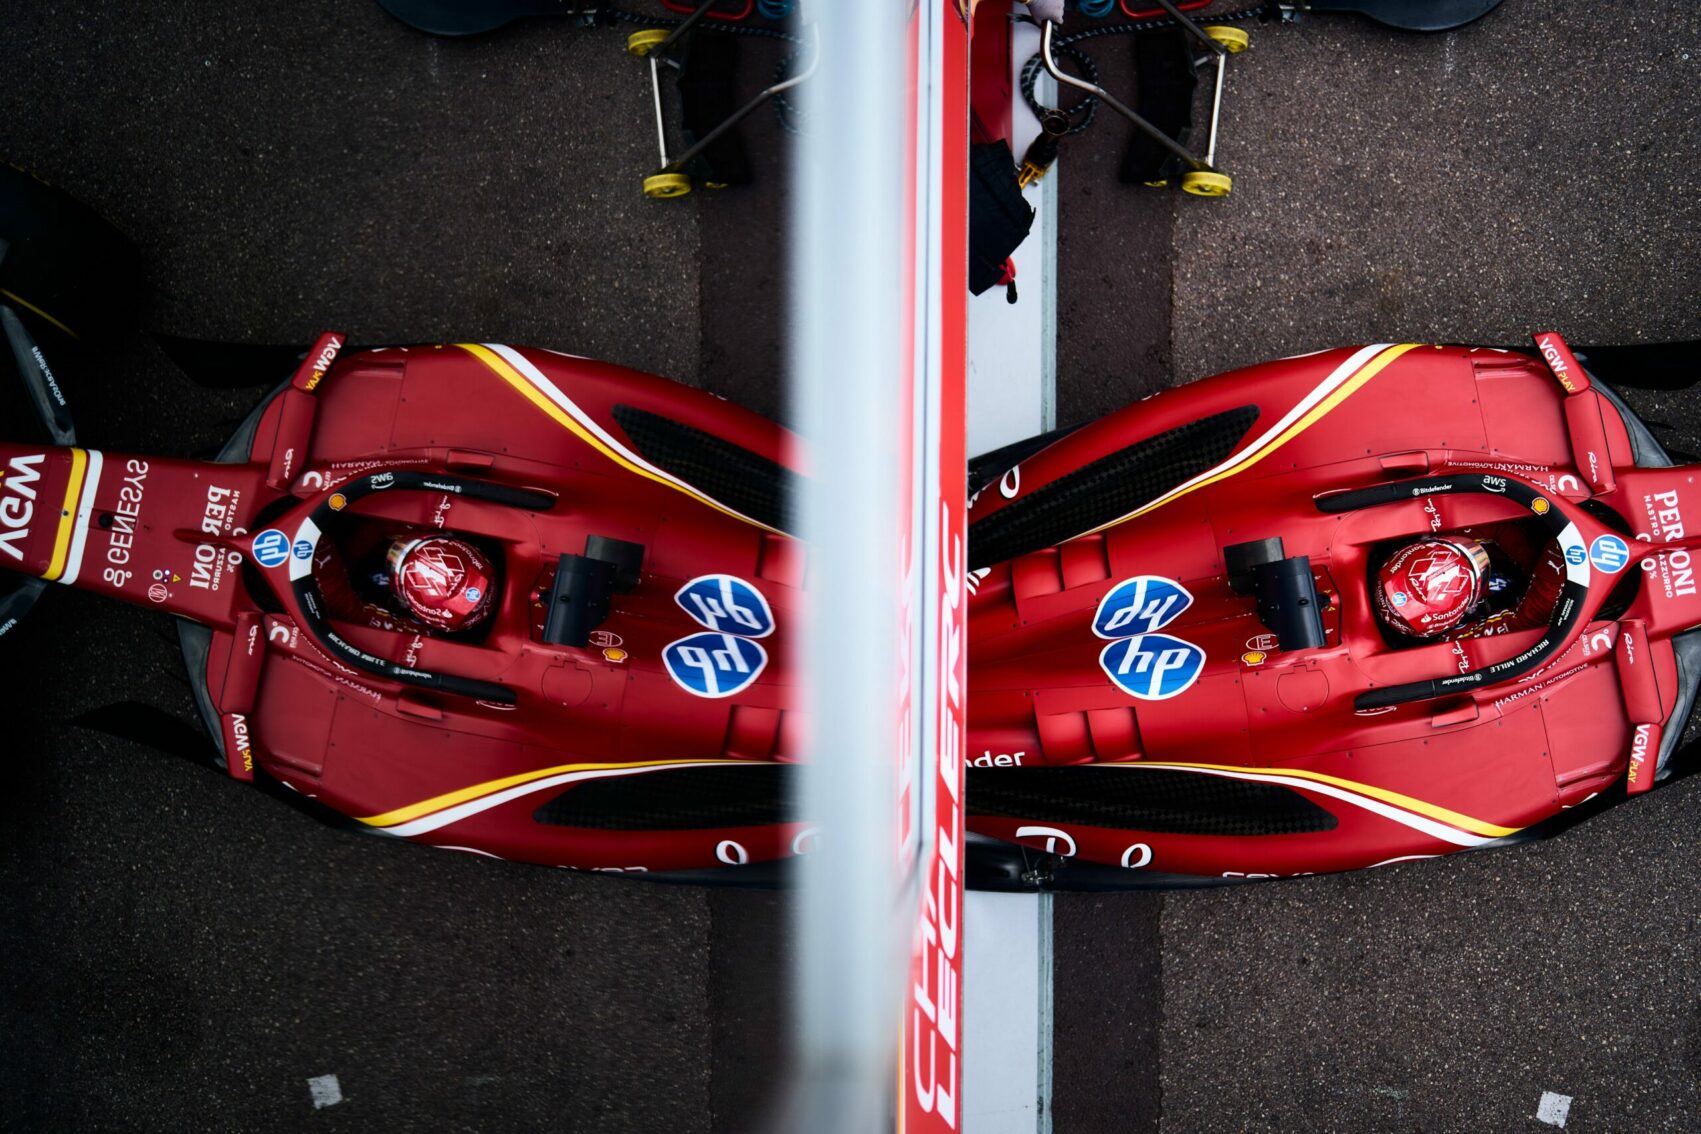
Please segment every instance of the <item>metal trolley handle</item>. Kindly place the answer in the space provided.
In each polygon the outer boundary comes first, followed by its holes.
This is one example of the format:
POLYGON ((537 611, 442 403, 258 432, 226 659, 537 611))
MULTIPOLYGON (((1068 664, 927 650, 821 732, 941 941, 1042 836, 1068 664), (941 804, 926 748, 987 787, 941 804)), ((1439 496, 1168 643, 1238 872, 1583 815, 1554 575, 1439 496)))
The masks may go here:
POLYGON ((346 664, 392 681, 505 705, 516 703, 513 690, 501 684, 410 668, 370 653, 343 638, 330 624, 312 567, 313 554, 325 526, 336 512, 358 499, 383 490, 444 492, 535 512, 552 509, 557 497, 547 492, 417 471, 394 471, 362 476, 327 494, 298 528, 291 542, 292 549, 307 543, 307 555, 291 554, 289 575, 291 588, 305 626, 322 647, 346 664), (340 496, 344 503, 333 508, 331 498, 340 496))
MULTIPOLYGON (((660 69, 663 65, 678 67, 679 63, 668 54, 668 49, 688 35, 695 26, 707 17, 717 0, 702 0, 701 4, 663 38, 652 44, 643 44, 642 51, 649 63, 660 163, 659 171, 646 180, 646 195, 662 198, 680 195, 689 191, 689 182, 680 188, 666 179, 680 173, 695 159, 764 104, 807 81, 816 72, 820 55, 819 31, 813 23, 807 25, 810 40, 807 66, 797 74, 766 87, 747 103, 733 112, 683 152, 676 155, 669 154, 660 69)), ((629 52, 638 41, 635 36, 629 43, 629 52)))
POLYGON ((1246 41, 1243 33, 1237 33, 1239 46, 1231 48, 1215 38, 1178 8, 1173 0, 1155 0, 1192 37, 1207 50, 1217 63, 1206 152, 1201 156, 1195 154, 1099 85, 1064 72, 1055 60, 1053 40, 1057 24, 1051 21, 1041 21, 1040 58, 1045 69, 1057 82, 1084 92, 1102 101, 1195 172, 1216 175, 1224 180, 1210 191, 1192 190, 1200 195, 1219 196, 1229 192, 1227 178, 1215 164, 1222 99, 1226 77, 1226 61, 1230 54, 1243 48, 1246 41))

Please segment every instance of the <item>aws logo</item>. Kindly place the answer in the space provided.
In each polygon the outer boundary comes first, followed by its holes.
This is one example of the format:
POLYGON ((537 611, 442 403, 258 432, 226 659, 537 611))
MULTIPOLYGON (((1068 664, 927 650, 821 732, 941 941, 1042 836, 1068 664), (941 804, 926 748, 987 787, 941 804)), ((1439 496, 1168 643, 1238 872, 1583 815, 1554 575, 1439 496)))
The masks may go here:
POLYGON ((1202 647, 1159 631, 1190 607, 1194 598, 1180 582, 1157 576, 1139 576, 1121 582, 1102 598, 1092 623, 1095 635, 1112 640, 1100 652, 1099 663, 1112 682, 1125 693, 1142 700, 1164 700, 1182 693, 1197 680, 1207 659, 1202 647))
POLYGON ((27 543, 37 495, 34 483, 40 479, 40 468, 46 454, 11 458, 9 470, 0 470, 0 550, 12 559, 21 561, 23 557, 22 545, 27 543))

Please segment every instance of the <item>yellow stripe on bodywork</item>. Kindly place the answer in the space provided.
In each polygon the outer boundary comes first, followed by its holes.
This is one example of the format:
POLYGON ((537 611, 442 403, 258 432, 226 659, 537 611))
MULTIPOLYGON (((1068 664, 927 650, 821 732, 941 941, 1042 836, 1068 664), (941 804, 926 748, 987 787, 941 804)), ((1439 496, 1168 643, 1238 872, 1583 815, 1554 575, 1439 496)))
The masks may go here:
POLYGON ((79 447, 70 450, 72 465, 49 567, 42 577, 50 581, 59 579, 64 573, 75 527, 80 497, 89 463, 87 451, 79 447))
POLYGON ((1136 768, 1141 767, 1196 770, 1283 777, 1324 783, 1387 803, 1487 838, 1501 838, 1515 834, 1521 829, 1500 826, 1393 791, 1312 771, 1277 767, 1260 767, 1148 761, 1140 760, 1103 766, 1136 768))
POLYGON ((1281 433, 1264 444, 1243 453, 1226 466, 1201 480, 1172 490, 1129 514, 1090 530, 1082 535, 1091 535, 1136 518, 1174 500, 1243 471, 1265 458, 1326 415, 1402 355, 1420 345, 1408 343, 1391 346, 1379 353, 1310 410, 1281 433))
POLYGON ((559 406, 501 357, 480 343, 462 343, 457 345, 478 359, 531 402, 534 406, 598 451, 628 471, 686 495, 726 515, 777 534, 777 530, 727 507, 711 497, 647 468, 610 446, 559 406))
POLYGON ((705 764, 750 764, 750 761, 707 758, 686 761, 676 760, 661 760, 624 763, 583 763, 550 767, 477 784, 370 817, 361 817, 358 821, 369 826, 382 827, 394 826, 513 787, 564 773, 599 770, 622 770, 674 766, 693 766, 705 764))

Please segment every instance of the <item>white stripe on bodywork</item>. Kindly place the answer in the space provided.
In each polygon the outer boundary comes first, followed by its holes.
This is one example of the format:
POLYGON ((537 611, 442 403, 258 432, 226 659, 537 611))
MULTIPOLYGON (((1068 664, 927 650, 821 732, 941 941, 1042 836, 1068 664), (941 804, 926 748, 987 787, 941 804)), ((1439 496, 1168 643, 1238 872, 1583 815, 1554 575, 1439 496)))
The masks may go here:
POLYGON ((548 399, 604 444, 635 465, 693 495, 715 501, 716 505, 739 518, 760 526, 766 526, 709 495, 701 489, 662 469, 643 458, 616 439, 589 414, 580 407, 533 364, 514 348, 503 344, 485 343, 485 347, 501 357, 548 399))
MULTIPOLYGON (((1248 772, 1232 772, 1215 769, 1159 765, 1165 768, 1252 782, 1269 783, 1333 797, 1450 844, 1462 847, 1478 847, 1492 840, 1472 834, 1380 801, 1321 782, 1272 774, 1248 772)), ((1139 762, 1101 765, 1106 767, 1137 768, 1144 766, 1139 762)))
POLYGON ((1165 496, 1176 494, 1241 463, 1257 453, 1317 404, 1345 383, 1382 351, 1394 344, 1380 343, 1363 347, 1343 362, 1254 442, 1210 469, 1171 489, 1165 496))
POLYGON ((69 549, 66 567, 56 582, 68 585, 73 584, 77 581, 85 551, 88 530, 103 467, 103 457, 100 451, 89 448, 86 452, 88 462, 75 516, 72 539, 69 549))
POLYGON ((1211 468, 1200 473, 1114 520, 1091 529, 1087 534, 1106 530, 1184 494, 1196 486, 1261 456, 1264 450, 1286 430, 1318 404, 1351 379, 1381 352, 1393 346, 1387 342, 1363 347, 1350 356, 1253 442, 1211 468))
MULTIPOLYGON (((721 761, 691 761, 644 768, 618 768, 587 770, 566 773, 526 783, 448 808, 424 817, 388 827, 374 828, 385 833, 406 838, 430 832, 522 797, 554 786, 587 780, 629 775, 637 775, 686 767, 708 766, 735 767, 742 765, 721 761)), ((748 766, 762 766, 757 762, 751 761, 748 766)))
POLYGON ((1398 856, 1370 864, 1364 869, 1370 869, 1407 862, 1430 860, 1441 856, 1426 854, 1408 855, 1398 856))

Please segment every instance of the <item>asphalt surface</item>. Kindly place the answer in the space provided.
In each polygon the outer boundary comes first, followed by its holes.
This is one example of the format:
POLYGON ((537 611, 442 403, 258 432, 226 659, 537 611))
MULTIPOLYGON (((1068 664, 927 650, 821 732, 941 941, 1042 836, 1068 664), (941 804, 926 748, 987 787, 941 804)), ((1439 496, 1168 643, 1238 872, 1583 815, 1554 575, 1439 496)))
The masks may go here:
MULTIPOLYGON (((168 627, 146 613, 57 593, 0 653, 10 790, 0 795, 0 1126, 10 1129, 743 1129, 764 1109, 783 1048, 784 898, 648 887, 437 853, 341 834, 185 761, 68 725, 81 711, 131 698, 191 716, 168 627), (344 1101, 315 1110, 307 1080, 334 1073, 344 1101)), ((637 194, 653 160, 647 85, 614 33, 538 21, 463 44, 419 37, 365 2, 255 9, 181 2, 139 7, 63 3, 8 11, 0 36, 0 148, 90 201, 137 238, 154 274, 139 320, 147 331, 301 344, 329 325, 367 342, 482 337, 550 345, 667 374, 780 415, 784 190, 767 115, 752 120, 757 185, 656 205, 637 194)), ((1578 341, 1699 337, 1695 91, 1701 17, 1682 0, 1617 5, 1508 0, 1502 10, 1459 34, 1409 38, 1345 16, 1253 30, 1255 50, 1233 62, 1221 154, 1236 193, 1206 202, 1117 183, 1124 131, 1103 121, 1063 150, 1058 420, 1081 420, 1183 379, 1299 350, 1391 338, 1510 342, 1551 325, 1578 341)), ((1701 892, 1691 861, 1701 788, 1689 781, 1594 820, 1552 843, 1332 877, 1182 895, 1058 898, 1055 1130, 1532 1130, 1543 1091, 1572 1097, 1567 1130, 1690 1130, 1701 1126, 1701 1011, 1695 955, 1701 892)), ((71 391, 86 441, 108 448, 187 454, 218 444, 255 395, 192 388, 146 337, 132 333, 79 367, 71 391)), ((1701 400, 1665 394, 1634 399, 1672 445, 1701 452, 1701 400)), ((1094 49, 1108 80, 1127 79, 1127 46, 1094 49)))
MULTIPOLYGON (((780 897, 627 883, 390 844, 335 831, 191 762, 68 724, 85 710, 132 699, 193 719, 168 622, 75 593, 53 593, 0 652, 0 701, 9 783, 0 812, 0 1129, 741 1130, 767 1106, 785 1013, 786 922, 780 897), (315 1109, 309 1079, 336 1075, 342 1101, 315 1109)), ((138 328, 66 371, 83 441, 111 450, 203 455, 219 444, 261 392, 196 389, 142 332, 302 345, 329 327, 359 343, 479 339, 531 343, 607 359, 706 387, 770 413, 779 408, 775 217, 777 151, 760 156, 754 189, 653 204, 639 190, 656 163, 647 70, 623 52, 624 33, 535 20, 471 41, 432 40, 388 18, 374 2, 249 7, 185 0, 141 7, 80 3, 12 6, 0 29, 0 151, 96 206, 141 245, 154 289, 138 301, 138 328), (768 232, 767 275, 706 282, 738 253, 704 249, 709 232, 768 232), (734 320, 724 310, 742 294, 751 302, 734 320)), ((784 51, 762 44, 748 54, 768 70, 784 51)))
MULTIPOLYGON (((1357 18, 1314 16, 1299 28, 1250 25, 1254 49, 1231 62, 1219 158, 1235 182, 1228 199, 1195 200, 1115 182, 1126 127, 1105 120, 1064 145, 1060 240, 1059 421, 1089 416, 1178 382, 1277 356, 1348 343, 1395 340, 1520 343, 1535 329, 1559 329, 1575 343, 1701 339, 1697 87, 1701 72, 1701 14, 1692 3, 1588 4, 1511 0, 1473 27, 1433 37, 1396 34, 1357 18)), ((1701 896, 1693 861, 1701 786, 1689 780, 1588 822, 1552 842, 1342 876, 1128 899, 1057 897, 1057 1130, 1266 1131, 1549 1130, 1536 1116, 1544 1091, 1571 1098, 1565 1130, 1691 1131, 1701 1127, 1701 984, 1694 962, 1701 896), (1091 981, 1096 996, 1082 996, 1065 981, 1091 981)), ((1701 396, 1629 392, 1668 446, 1701 453, 1701 396)), ((1126 46, 1088 47, 1110 81, 1129 81, 1126 46)))

